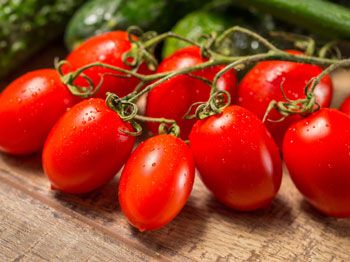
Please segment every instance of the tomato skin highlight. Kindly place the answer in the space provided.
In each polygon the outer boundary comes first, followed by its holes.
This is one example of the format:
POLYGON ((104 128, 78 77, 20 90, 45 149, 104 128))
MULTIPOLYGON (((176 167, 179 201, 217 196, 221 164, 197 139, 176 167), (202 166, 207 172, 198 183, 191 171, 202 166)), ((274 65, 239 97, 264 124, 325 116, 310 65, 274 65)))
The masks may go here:
POLYGON ((273 139, 262 122, 253 113, 239 106, 229 106, 223 110, 222 114, 212 116, 206 119, 197 121, 192 130, 190 136, 190 144, 198 171, 202 180, 206 186, 220 202, 230 207, 238 210, 247 211, 254 210, 263 207, 273 200, 279 189, 282 177, 282 166, 279 151, 273 139))
MULTIPOLYGON (((268 61, 259 63, 248 72, 242 80, 238 87, 238 96, 237 104, 253 112, 262 120, 269 104, 272 100, 279 101, 286 101, 282 94, 281 87, 281 83, 286 95, 289 99, 294 100, 304 98, 304 89, 309 80, 319 75, 323 70, 321 67, 313 65, 282 61, 268 61)), ((280 149, 282 149, 283 137, 288 128, 292 123, 301 119, 299 115, 289 116, 281 122, 275 122, 265 121, 265 123, 280 149)), ((327 74, 315 88, 316 98, 321 107, 329 107, 332 100, 333 88, 331 79, 327 74)), ((283 117, 274 109, 272 109, 267 119, 277 120, 283 117)), ((301 52, 291 50, 286 52, 302 56, 301 52)))
POLYGON ((30 72, 18 78, 7 86, 0 95, 0 150, 7 153, 16 155, 29 154, 40 151, 52 127, 58 119, 67 109, 80 100, 71 94, 67 87, 62 83, 58 74, 54 69, 42 69, 30 72))
POLYGON ((103 185, 116 175, 131 153, 134 143, 136 137, 121 132, 120 129, 125 131, 134 132, 131 124, 122 121, 118 115, 108 107, 102 99, 92 98, 94 99, 85 100, 76 105, 60 118, 50 133, 44 146, 42 159, 44 171, 54 188, 71 194, 85 193, 93 190, 103 185))
POLYGON ((324 108, 293 124, 286 133, 283 145, 283 152, 284 160, 289 172, 290 176, 298 189, 303 195, 309 203, 324 214, 334 217, 350 217, 350 117, 347 115, 335 109, 324 108))
MULTIPOLYGON (((89 39, 71 52, 66 59, 69 63, 73 71, 87 65, 98 61, 103 63, 130 70, 131 68, 122 61, 122 55, 131 49, 131 42, 129 41, 127 32, 121 31, 113 31, 96 36, 89 39)), ((120 98, 132 92, 139 82, 137 78, 133 77, 123 78, 110 75, 105 75, 103 78, 103 83, 98 92, 93 97, 105 98, 106 92, 111 92, 117 94, 120 98)), ((113 70, 100 67, 93 67, 84 71, 84 74, 92 80, 95 87, 101 81, 101 75, 108 73, 112 73, 120 75, 123 75, 123 73, 113 70)), ((82 77, 78 77, 74 83, 80 86, 89 86, 87 81, 82 77)), ((148 74, 150 71, 145 64, 142 64, 138 72, 142 74, 148 74)), ((63 70, 64 74, 69 72, 69 67, 64 65, 63 70)))
POLYGON ((188 146, 180 139, 172 135, 160 135, 151 138, 141 143, 131 155, 125 166, 120 179, 119 188, 119 199, 120 205, 124 214, 132 225, 138 228, 140 231, 157 229, 169 223, 181 210, 189 197, 194 183, 195 169, 192 153, 188 146))
POLYGON ((350 96, 348 96, 343 102, 340 108, 340 112, 341 111, 349 115, 350 115, 350 96))
MULTIPOLYGON (((207 101, 209 98, 211 87, 201 80, 185 75, 179 75, 157 86, 150 91, 147 98, 146 115, 152 117, 163 117, 176 120, 181 129, 180 138, 187 139, 192 127, 196 120, 183 119, 183 117, 193 103, 207 101)), ((167 72, 203 63, 207 60, 202 58, 198 47, 192 46, 180 49, 170 56, 162 61, 157 70, 157 73, 167 72)), ((224 90, 230 93, 233 100, 236 94, 236 75, 234 71, 230 70, 221 77, 218 82, 218 86, 220 90, 224 90)), ((216 66, 209 68, 194 72, 191 74, 213 81, 215 75, 225 66, 216 66)), ((154 134, 158 134, 159 124, 148 122, 146 127, 154 134)), ((196 112, 192 109, 191 113, 196 112)))

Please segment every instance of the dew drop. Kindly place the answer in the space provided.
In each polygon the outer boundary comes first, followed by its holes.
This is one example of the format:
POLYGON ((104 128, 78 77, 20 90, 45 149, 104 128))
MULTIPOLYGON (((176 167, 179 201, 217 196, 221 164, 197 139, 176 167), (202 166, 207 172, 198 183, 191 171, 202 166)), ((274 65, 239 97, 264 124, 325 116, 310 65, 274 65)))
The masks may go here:
POLYGON ((154 161, 152 164, 152 167, 155 167, 156 165, 156 163, 154 161))

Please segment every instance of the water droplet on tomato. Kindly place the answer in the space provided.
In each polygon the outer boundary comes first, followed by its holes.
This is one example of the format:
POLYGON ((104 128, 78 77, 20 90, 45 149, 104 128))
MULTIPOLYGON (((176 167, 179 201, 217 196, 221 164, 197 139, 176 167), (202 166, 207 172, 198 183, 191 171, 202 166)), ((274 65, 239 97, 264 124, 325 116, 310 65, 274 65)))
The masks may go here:
POLYGON ((86 121, 82 121, 82 124, 86 124, 86 121))
POLYGON ((155 167, 156 165, 156 163, 154 161, 152 164, 152 167, 155 167))

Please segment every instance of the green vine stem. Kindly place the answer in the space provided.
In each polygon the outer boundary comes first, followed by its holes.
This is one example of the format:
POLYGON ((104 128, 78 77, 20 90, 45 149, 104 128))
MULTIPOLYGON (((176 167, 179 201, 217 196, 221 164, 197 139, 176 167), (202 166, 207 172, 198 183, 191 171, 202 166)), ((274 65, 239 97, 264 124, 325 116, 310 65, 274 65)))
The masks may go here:
MULTIPOLYGON (((144 33, 140 30, 134 27, 128 30, 129 38, 132 43, 132 48, 124 54, 123 61, 132 68, 130 69, 125 69, 106 64, 100 62, 96 62, 82 67, 75 71, 64 74, 62 68, 65 65, 69 65, 67 61, 61 61, 55 64, 62 80, 68 87, 73 94, 85 98, 93 96, 103 84, 103 79, 105 75, 112 75, 116 77, 137 77, 141 82, 135 87, 134 91, 122 98, 117 97, 107 94, 106 102, 113 110, 117 111, 125 121, 134 121, 134 119, 142 120, 137 114, 137 108, 134 103, 143 95, 150 91, 158 85, 170 79, 179 75, 188 75, 199 79, 211 86, 210 99, 206 102, 202 102, 201 105, 196 104, 191 107, 198 106, 195 116, 201 119, 211 115, 220 113, 224 107, 228 105, 225 101, 230 101, 230 95, 220 91, 217 89, 217 82, 224 73, 230 70, 239 68, 257 62, 278 60, 318 65, 323 67, 330 66, 319 76, 322 76, 342 66, 349 66, 348 62, 344 60, 326 58, 325 55, 318 57, 301 55, 289 54, 278 48, 265 38, 250 30, 237 26, 227 30, 218 36, 211 34, 203 38, 201 43, 193 41, 173 33, 169 32, 158 35, 154 32, 148 32, 144 33), (201 48, 201 54, 209 59, 204 63, 168 72, 145 75, 136 72, 138 68, 144 61, 153 71, 157 63, 153 54, 154 49, 160 42, 169 37, 175 38, 201 48), (217 51, 224 40, 234 33, 240 33, 245 34, 261 43, 268 49, 267 52, 248 56, 229 56, 221 54, 217 51), (102 74, 100 82, 95 86, 91 79, 84 74, 84 71, 93 67, 101 67, 117 71, 114 73, 102 74), (217 65, 226 65, 223 69, 215 75, 213 82, 191 74, 196 71, 215 66, 217 65), (84 77, 90 85, 87 87, 75 85, 75 80, 80 76, 84 77), (132 36, 137 34, 138 38, 132 36)), ((315 46, 314 41, 306 37, 285 34, 281 36, 295 41, 306 48, 307 52, 312 53, 315 46)), ((314 88, 319 81, 318 77, 311 85, 310 91, 305 91, 307 96, 308 101, 299 101, 299 107, 295 106, 300 112, 300 104, 304 111, 311 98, 314 88)), ((280 112, 287 112, 289 107, 285 102, 280 104, 281 108, 286 107, 280 112)), ((326 46, 322 54, 325 54, 329 47, 326 46)), ((277 102, 271 108, 278 108, 277 102)), ((170 124, 162 118, 164 124, 170 124)), ((187 118, 194 117, 186 114, 187 118)), ((289 104, 292 101, 287 100, 289 104)))
POLYGON ((108 92, 107 95, 106 102, 107 106, 117 113, 123 121, 129 121, 132 125, 136 131, 132 132, 121 130, 120 131, 127 134, 137 136, 142 133, 142 128, 135 120, 146 122, 156 122, 167 125, 168 123, 170 126, 170 128, 167 127, 166 132, 164 126, 160 129, 159 133, 165 133, 172 134, 176 136, 180 135, 180 129, 176 123, 176 121, 171 119, 149 117, 136 114, 138 110, 137 105, 133 103, 124 99, 120 98, 115 94, 108 92))
POLYGON ((320 82, 322 78, 338 69, 342 67, 350 67, 350 59, 345 59, 337 63, 333 64, 328 67, 320 74, 317 77, 310 80, 304 89, 305 98, 301 99, 293 100, 288 99, 283 89, 283 82, 281 86, 282 93, 286 101, 274 101, 276 100, 271 101, 268 107, 264 116, 263 121, 265 121, 272 109, 276 109, 282 116, 282 118, 274 122, 278 122, 284 120, 287 116, 296 114, 305 115, 317 111, 320 107, 316 100, 316 96, 314 92, 315 88, 320 82))

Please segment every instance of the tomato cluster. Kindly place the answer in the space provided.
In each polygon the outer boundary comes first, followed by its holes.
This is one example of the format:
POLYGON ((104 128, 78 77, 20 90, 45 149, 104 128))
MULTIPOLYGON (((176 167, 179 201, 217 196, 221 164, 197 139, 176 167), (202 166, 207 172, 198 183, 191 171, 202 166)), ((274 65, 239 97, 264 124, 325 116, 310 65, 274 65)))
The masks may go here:
MULTIPOLYGON (((203 79, 213 81, 215 76, 224 66, 216 66, 196 71, 189 75, 179 75, 154 87, 148 94, 145 116, 175 119, 180 129, 180 139, 172 134, 158 135, 159 123, 147 123, 147 127, 155 136, 143 141, 132 154, 135 143, 133 122, 124 121, 120 114, 101 98, 109 91, 121 97, 130 94, 140 82, 136 77, 117 77, 118 71, 101 67, 91 67, 75 80, 75 84, 84 87, 92 83, 97 86, 103 79, 101 87, 92 99, 84 99, 74 96, 62 82, 58 73, 52 69, 41 69, 22 76, 9 85, 0 95, 0 150, 10 154, 30 154, 41 150, 44 171, 54 189, 74 194, 89 192, 107 183, 125 165, 121 175, 118 194, 121 208, 130 223, 141 230, 154 230, 170 222, 182 209, 190 195, 194 181, 196 167, 202 180, 218 201, 234 209, 248 211, 264 207, 274 199, 281 185, 282 175, 281 151, 291 177, 300 191, 311 204, 327 215, 338 217, 350 217, 350 98, 342 106, 343 113, 335 109, 322 108, 305 118, 299 115, 288 117, 282 122, 268 122, 264 124, 261 120, 271 100, 285 101, 281 88, 291 100, 303 97, 305 85, 322 72, 322 67, 282 61, 260 62, 249 71, 237 88, 235 71, 229 70, 218 79, 217 87, 231 96, 234 105, 226 105, 220 114, 215 114, 201 120, 183 118, 192 104, 209 100, 211 88, 203 79), (187 144, 181 139, 189 139, 187 144)), ((123 55, 133 46, 126 32, 117 31, 91 38, 69 54, 62 70, 65 75, 71 71, 98 61, 125 69, 131 68, 123 62, 123 55)), ((200 48, 192 46, 177 51, 160 63, 156 73, 168 72, 204 63, 208 59, 202 58, 200 48)), ((327 74, 315 88, 316 99, 321 107, 329 107, 333 89, 330 78, 327 74)), ((138 73, 147 74, 151 72, 144 63, 138 67, 138 73)), ((269 117, 275 119, 281 116, 277 111, 272 111, 269 117)))

